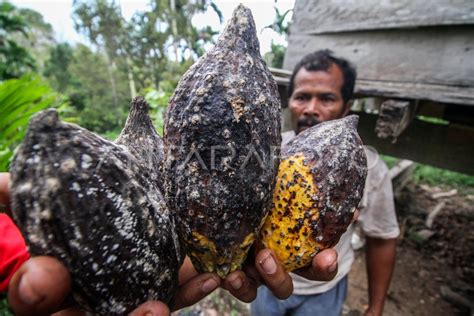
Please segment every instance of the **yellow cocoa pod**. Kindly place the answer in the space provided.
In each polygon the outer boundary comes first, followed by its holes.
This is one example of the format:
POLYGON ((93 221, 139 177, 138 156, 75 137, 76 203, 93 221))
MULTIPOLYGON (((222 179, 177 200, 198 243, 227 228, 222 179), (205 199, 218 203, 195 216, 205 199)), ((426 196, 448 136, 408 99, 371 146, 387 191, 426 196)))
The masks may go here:
POLYGON ((286 270, 291 271, 309 265, 312 259, 319 251, 334 246, 350 224, 354 211, 362 198, 367 172, 367 162, 362 142, 356 131, 359 117, 352 115, 342 119, 321 123, 299 134, 282 149, 282 157, 273 194, 273 206, 259 234, 259 246, 274 250, 286 270))

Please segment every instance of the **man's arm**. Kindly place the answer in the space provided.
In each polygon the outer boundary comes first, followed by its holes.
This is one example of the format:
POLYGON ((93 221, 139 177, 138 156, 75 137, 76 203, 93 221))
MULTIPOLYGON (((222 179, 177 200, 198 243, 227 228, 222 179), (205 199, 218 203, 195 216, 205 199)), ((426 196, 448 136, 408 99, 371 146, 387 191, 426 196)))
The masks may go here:
POLYGON ((375 316, 382 315, 384 304, 394 268, 396 248, 396 239, 385 239, 375 238, 367 236, 366 262, 368 279, 369 302, 369 306, 366 312, 365 316, 375 316))

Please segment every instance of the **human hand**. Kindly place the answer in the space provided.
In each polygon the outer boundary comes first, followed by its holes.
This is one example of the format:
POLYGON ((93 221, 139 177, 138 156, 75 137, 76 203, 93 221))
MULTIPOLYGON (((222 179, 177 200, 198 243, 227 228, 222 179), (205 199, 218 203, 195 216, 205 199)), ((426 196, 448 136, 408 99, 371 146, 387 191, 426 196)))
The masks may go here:
POLYGON ((11 216, 10 210, 9 191, 9 187, 8 189, 10 179, 10 175, 11 174, 2 172, 1 174, 0 172, 0 212, 6 211, 7 215, 11 216))
MULTIPOLYGON (((238 299, 245 302, 251 302, 256 298, 257 290, 260 285, 265 284, 277 298, 284 299, 291 295, 293 291, 293 282, 288 272, 286 272, 273 251, 269 249, 264 249, 259 251, 254 258, 252 249, 242 270, 236 271, 228 275, 224 281, 223 286, 234 296, 238 299)), ((336 276, 338 267, 337 257, 337 253, 334 249, 330 248, 317 253, 309 266, 295 270, 294 273, 313 281, 330 281, 336 276)), ((356 209, 351 223, 357 220, 360 211, 356 209)))
MULTIPOLYGON (((27 261, 15 274, 10 282, 8 294, 8 299, 10 306, 14 311, 16 315, 48 315, 55 312, 60 311, 57 315, 86 315, 75 304, 71 296, 71 278, 68 270, 61 262, 52 257, 38 256, 27 261)), ((198 274, 187 257, 180 270, 179 277, 179 289, 175 299, 173 310, 179 309, 194 304, 209 294, 219 286, 220 280, 218 276, 210 273, 198 274)), ((130 315, 134 316, 145 315, 150 312, 154 315, 170 315, 170 309, 164 303, 157 301, 148 301, 137 308, 130 315)))
MULTIPOLYGON (((263 249, 257 253, 254 259, 250 258, 253 264, 246 264, 242 271, 236 271, 228 275, 224 281, 224 287, 233 295, 240 300, 246 302, 251 302, 256 298, 257 290, 260 285, 265 284, 277 298, 284 299, 291 295, 293 291, 293 282, 288 272, 286 272, 273 251, 269 249, 263 249)), ((331 280, 337 274, 337 252, 333 249, 325 249, 316 255, 312 261, 311 266, 292 271, 308 279, 322 281, 331 280)))

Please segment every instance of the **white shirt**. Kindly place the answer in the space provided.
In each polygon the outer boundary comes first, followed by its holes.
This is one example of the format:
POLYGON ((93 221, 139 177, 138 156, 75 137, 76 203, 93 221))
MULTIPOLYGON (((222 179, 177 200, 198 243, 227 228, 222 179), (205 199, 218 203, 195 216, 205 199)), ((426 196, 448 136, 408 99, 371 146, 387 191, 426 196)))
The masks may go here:
MULTIPOLYGON (((366 148, 366 152, 368 164, 368 173, 364 190, 364 194, 359 206, 360 214, 358 219, 358 223, 363 231, 367 236, 385 239, 397 238, 400 233, 396 216, 391 180, 388 173, 388 169, 384 162, 374 150, 370 150, 366 148)), ((350 225, 346 232, 342 236, 338 243, 334 248, 338 253, 338 272, 334 279, 328 282, 312 281, 295 274, 290 273, 293 280, 294 290, 293 294, 302 295, 308 295, 326 292, 336 285, 342 278, 348 274, 354 259, 354 252, 351 246, 351 239, 354 229, 354 225, 350 225)), ((295 135, 295 131, 289 131, 282 134, 282 145, 288 143, 295 135)))

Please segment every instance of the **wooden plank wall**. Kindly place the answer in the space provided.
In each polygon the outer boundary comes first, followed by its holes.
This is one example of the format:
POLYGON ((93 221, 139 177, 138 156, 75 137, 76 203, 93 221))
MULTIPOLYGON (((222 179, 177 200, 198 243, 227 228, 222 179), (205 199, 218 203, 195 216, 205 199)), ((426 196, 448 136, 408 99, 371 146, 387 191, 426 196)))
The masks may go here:
POLYGON ((409 27, 467 24, 474 24, 474 1, 470 0, 371 0, 356 1, 338 0, 325 0, 321 1, 307 0, 298 0, 295 4, 295 12, 293 20, 292 31, 299 34, 316 34, 394 28, 398 29, 409 27))
POLYGON ((304 55, 319 49, 331 49, 337 55, 347 58, 357 66, 358 74, 357 92, 362 96, 376 96, 426 100, 455 104, 474 105, 474 0, 434 0, 427 2, 423 0, 405 0, 391 1, 369 0, 365 1, 333 0, 320 1, 298 0, 295 6, 287 51, 284 63, 284 69, 292 70, 295 65, 304 55))
POLYGON ((405 132, 399 136, 395 145, 388 139, 379 139, 374 132, 377 119, 377 115, 363 113, 358 112, 359 118, 359 127, 358 131, 364 143, 374 147, 379 153, 405 159, 409 159, 418 162, 434 166, 464 173, 474 175, 474 128, 470 127, 453 124, 447 125, 437 125, 425 122, 415 119, 405 132))

